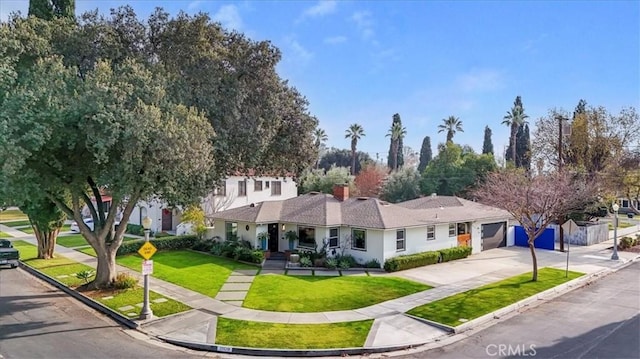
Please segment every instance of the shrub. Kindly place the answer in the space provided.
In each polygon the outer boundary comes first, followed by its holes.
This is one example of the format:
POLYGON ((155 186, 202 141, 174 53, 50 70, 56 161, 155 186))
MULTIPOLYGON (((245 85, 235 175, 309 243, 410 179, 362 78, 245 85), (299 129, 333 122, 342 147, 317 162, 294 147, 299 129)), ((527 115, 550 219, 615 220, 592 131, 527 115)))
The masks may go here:
POLYGON ((197 239, 194 244, 192 248, 193 250, 205 252, 211 252, 213 247, 216 243, 211 239, 206 239, 202 238, 204 239, 197 239))
POLYGON ((326 268, 334 270, 338 267, 338 262, 337 258, 328 258, 325 263, 326 268))
MULTIPOLYGON (((159 250, 192 249, 193 248, 198 238, 194 235, 186 235, 184 236, 175 236, 163 238, 150 239, 150 242, 159 250)), ((136 253, 144 243, 144 240, 138 240, 121 243, 123 244, 118 248, 117 255, 122 255, 136 253)))
POLYGON ((359 266, 359 264, 355 258, 351 255, 347 255, 349 254, 345 255, 338 256, 338 260, 339 262, 343 261, 348 262, 349 266, 348 268, 355 267, 359 266))
POLYGON ((348 269, 351 268, 351 263, 348 259, 344 258, 340 258, 338 261, 338 268, 342 270, 348 269))
POLYGON ((209 252, 214 255, 218 256, 222 256, 224 247, 223 243, 219 242, 213 242, 211 245, 209 252))
POLYGON ((312 265, 311 259, 309 257, 305 256, 300 258, 300 266, 303 267, 311 267, 312 265))
POLYGON ((128 223, 126 228, 125 232, 130 234, 142 236, 144 235, 144 228, 140 225, 128 223))
POLYGON ((391 258, 385 261, 384 268, 387 271, 391 272, 413 268, 437 263, 440 257, 440 252, 432 251, 409 255, 399 256, 391 258))
POLYGON ((462 246, 460 247, 454 247, 440 250, 441 258, 442 262, 446 262, 449 261, 468 257, 472 251, 472 247, 462 246))
POLYGON ((638 244, 637 239, 630 237, 624 237, 620 239, 620 242, 618 246, 621 250, 624 250, 632 247, 638 244))
POLYGON ((92 270, 84 270, 77 273, 76 274, 76 278, 83 280, 83 281, 86 285, 94 275, 96 273, 92 270))
POLYGON ((380 269, 381 267, 380 262, 376 259, 375 258, 368 261, 364 264, 364 267, 369 268, 373 268, 380 269))
POLYGON ((160 233, 155 233, 154 236, 156 238, 160 238, 174 236, 170 234, 165 232, 158 232, 160 233))
POLYGON ((114 282, 114 287, 117 289, 125 289, 134 288, 137 284, 137 279, 131 276, 126 273, 119 273, 116 278, 114 282))

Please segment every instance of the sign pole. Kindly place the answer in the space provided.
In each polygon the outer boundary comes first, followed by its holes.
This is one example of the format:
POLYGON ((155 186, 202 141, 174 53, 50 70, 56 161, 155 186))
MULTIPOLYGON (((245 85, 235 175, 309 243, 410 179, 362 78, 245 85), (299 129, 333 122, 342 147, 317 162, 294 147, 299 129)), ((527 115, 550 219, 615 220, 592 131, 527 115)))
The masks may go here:
MULTIPOLYGON (((144 286, 144 294, 143 305, 140 316, 140 319, 144 320, 151 319, 153 315, 149 302, 149 275, 148 270, 143 270, 144 286)), ((145 244, 144 248, 149 245, 149 234, 150 230, 145 228, 144 232, 145 236, 145 244)), ((147 261, 150 256, 145 255, 145 259, 143 262, 143 269, 146 267, 147 261)), ((153 252, 150 254, 153 255, 153 252)))

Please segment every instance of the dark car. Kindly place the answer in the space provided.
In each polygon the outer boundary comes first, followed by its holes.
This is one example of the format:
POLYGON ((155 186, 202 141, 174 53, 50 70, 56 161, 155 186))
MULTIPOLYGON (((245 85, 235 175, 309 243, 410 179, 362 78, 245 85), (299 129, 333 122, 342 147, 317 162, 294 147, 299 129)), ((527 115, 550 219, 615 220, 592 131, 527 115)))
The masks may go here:
POLYGON ((12 269, 18 267, 19 259, 19 251, 14 248, 13 247, 11 242, 7 240, 0 239, 0 265, 10 265, 12 269))

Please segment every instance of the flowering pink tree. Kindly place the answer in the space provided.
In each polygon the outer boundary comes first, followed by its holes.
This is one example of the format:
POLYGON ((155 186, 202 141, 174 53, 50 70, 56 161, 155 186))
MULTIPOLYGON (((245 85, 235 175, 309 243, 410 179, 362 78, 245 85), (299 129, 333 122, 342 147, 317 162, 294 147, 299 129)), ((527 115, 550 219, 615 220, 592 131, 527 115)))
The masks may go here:
POLYGON ((548 225, 560 216, 582 207, 596 195, 595 186, 579 176, 567 172, 547 174, 532 176, 522 170, 506 170, 489 174, 483 184, 474 192, 475 196, 480 202, 502 208, 510 213, 515 219, 519 221, 528 237, 528 243, 532 258, 533 270, 533 276, 532 281, 537 281, 538 266, 534 243, 535 239, 545 230, 548 225))

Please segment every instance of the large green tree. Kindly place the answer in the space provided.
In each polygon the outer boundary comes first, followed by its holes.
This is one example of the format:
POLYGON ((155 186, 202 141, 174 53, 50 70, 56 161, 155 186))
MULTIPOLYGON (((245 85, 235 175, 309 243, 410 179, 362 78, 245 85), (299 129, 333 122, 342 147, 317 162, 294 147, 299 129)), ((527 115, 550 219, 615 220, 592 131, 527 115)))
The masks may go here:
POLYGON ((453 195, 464 196, 469 190, 482 181, 487 174, 495 170, 497 166, 492 155, 488 154, 477 155, 469 146, 462 147, 450 142, 449 143, 440 145, 438 155, 431 161, 422 174, 421 185, 421 189, 422 193, 428 195, 434 193, 441 195, 453 195))
POLYGON ((299 192, 303 194, 311 192, 318 192, 332 194, 333 192, 333 186, 336 184, 348 184, 352 193, 355 188, 354 181, 354 176, 350 175, 349 167, 333 167, 326 172, 320 169, 306 171, 300 178, 300 183, 299 192))
POLYGON ((391 173, 386 180, 383 185, 380 192, 380 198, 391 203, 396 203, 418 198, 420 195, 420 174, 413 168, 408 167, 391 173))
POLYGON ((402 127, 401 122, 400 121, 392 123, 392 126, 386 136, 391 138, 392 159, 392 163, 391 170, 397 170, 399 166, 399 154, 401 147, 402 140, 407 133, 406 128, 402 127))
POLYGON ((351 155, 352 159, 351 170, 351 174, 354 175, 356 174, 356 162, 357 144, 360 139, 365 136, 364 130, 362 126, 354 122, 345 132, 345 138, 350 139, 351 143, 351 155))
MULTIPOLYGON (((350 168, 352 163, 352 158, 351 151, 347 149, 338 149, 332 147, 325 153, 324 153, 319 162, 319 168, 327 171, 334 167, 345 167, 350 168)), ((356 153, 356 174, 360 173, 361 169, 365 167, 368 164, 374 162, 366 152, 358 151, 356 153)))
POLYGON ((454 135, 458 132, 464 132, 462 126, 462 121, 458 118, 454 116, 450 116, 447 118, 442 120, 442 124, 438 125, 438 133, 446 132, 446 142, 448 143, 452 142, 454 135))
POLYGON ((72 19, 75 17, 75 0, 30 0, 29 3, 28 15, 37 17, 46 20, 50 20, 56 18, 64 17, 72 19))
POLYGON ((517 157, 516 148, 517 136, 519 128, 525 124, 528 117, 529 116, 525 114, 521 98, 520 96, 517 96, 511 109, 503 118, 502 124, 506 125, 510 127, 510 144, 509 146, 511 150, 509 155, 505 156, 507 160, 511 160, 515 163, 517 157))
POLYGON ((430 137, 429 136, 425 136, 422 143, 420 154, 420 158, 418 168, 419 173, 422 173, 432 159, 432 153, 430 137))
POLYGON ((484 135, 482 154, 494 154, 494 147, 492 141, 492 132, 489 126, 485 126, 484 135))
MULTIPOLYGON (((398 143, 394 143, 394 139, 391 138, 387 160, 387 165, 389 169, 396 169, 402 167, 404 164, 404 155, 402 149, 404 148, 403 141, 404 136, 398 140, 398 143), (398 148, 394 151, 394 145, 398 148)), ((403 129, 402 122, 399 114, 395 113, 392 117, 392 121, 391 128, 396 125, 403 129)))
POLYGON ((115 254, 122 241, 126 224, 135 205, 141 199, 155 196, 175 204, 195 202, 207 191, 213 160, 211 142, 213 131, 207 120, 195 109, 173 104, 166 95, 164 78, 153 74, 131 60, 116 66, 104 61, 97 62, 93 70, 79 78, 77 68, 65 66, 60 56, 42 56, 30 67, 19 67, 22 58, 33 55, 28 48, 34 44, 47 47, 43 38, 35 34, 48 28, 56 32, 56 27, 31 18, 18 21, 11 30, 4 24, 1 29, 2 48, 8 49, 1 68, 11 80, 3 82, 0 116, 0 167, 9 187, 15 192, 42 194, 79 223, 81 233, 96 252, 98 262, 94 287, 108 286, 116 279, 115 254), (82 206, 87 204, 94 221, 93 231, 83 223, 82 206), (107 190, 112 198, 112 206, 106 211, 100 195, 107 190), (122 208, 122 224, 114 231, 115 216, 122 208))

